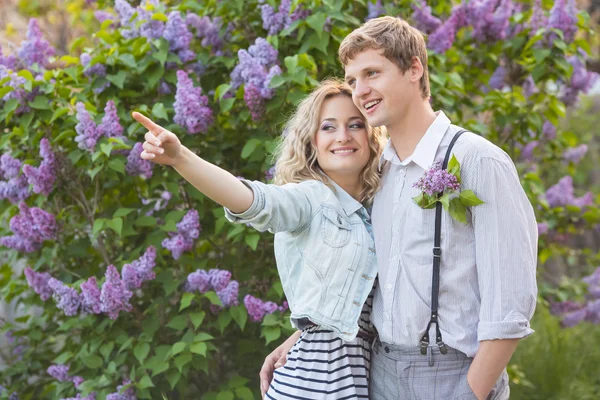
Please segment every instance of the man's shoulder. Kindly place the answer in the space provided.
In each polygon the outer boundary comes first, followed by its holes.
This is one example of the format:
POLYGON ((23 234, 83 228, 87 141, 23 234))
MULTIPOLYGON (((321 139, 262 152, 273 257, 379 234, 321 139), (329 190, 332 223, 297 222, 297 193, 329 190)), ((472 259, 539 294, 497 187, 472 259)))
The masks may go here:
POLYGON ((507 153, 498 146, 477 133, 457 126, 452 125, 453 131, 466 130, 456 142, 453 152, 458 158, 462 157, 465 161, 476 162, 480 161, 483 159, 494 159, 503 162, 510 162, 512 165, 512 161, 507 153))

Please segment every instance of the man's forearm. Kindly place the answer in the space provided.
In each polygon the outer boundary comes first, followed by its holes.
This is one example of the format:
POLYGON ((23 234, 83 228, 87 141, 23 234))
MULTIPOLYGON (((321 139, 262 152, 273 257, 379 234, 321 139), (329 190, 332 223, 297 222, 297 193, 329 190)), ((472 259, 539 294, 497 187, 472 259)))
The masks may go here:
POLYGON ((481 400, 486 398, 494 386, 497 380, 508 363, 517 346, 519 339, 507 339, 503 340, 481 341, 476 355, 470 367, 467 377, 469 385, 477 397, 481 400))
POLYGON ((202 159, 188 149, 183 146, 179 162, 173 166, 181 175, 184 178, 201 192, 216 202, 236 213, 240 213, 247 210, 252 205, 253 197, 252 191, 241 182, 237 178, 227 171, 202 159))

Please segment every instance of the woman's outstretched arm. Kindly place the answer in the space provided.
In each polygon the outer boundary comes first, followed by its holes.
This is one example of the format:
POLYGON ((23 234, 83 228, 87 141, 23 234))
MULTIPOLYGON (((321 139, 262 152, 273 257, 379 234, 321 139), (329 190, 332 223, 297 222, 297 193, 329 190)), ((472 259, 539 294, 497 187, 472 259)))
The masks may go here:
POLYGON ((253 201, 253 192, 237 178, 227 171, 204 160, 182 145, 177 136, 173 133, 160 126, 138 112, 134 112, 132 116, 148 130, 140 157, 162 165, 170 165, 185 179, 201 192, 219 204, 236 213, 241 213, 249 209, 253 201))

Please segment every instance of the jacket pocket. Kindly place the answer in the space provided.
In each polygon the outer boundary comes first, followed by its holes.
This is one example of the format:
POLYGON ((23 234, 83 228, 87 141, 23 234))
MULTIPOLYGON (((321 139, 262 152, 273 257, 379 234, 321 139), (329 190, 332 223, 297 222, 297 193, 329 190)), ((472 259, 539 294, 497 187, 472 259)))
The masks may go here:
POLYGON ((322 209, 322 229, 321 229, 323 240, 326 244, 332 247, 342 247, 348 244, 351 237, 351 233, 352 225, 345 215, 343 215, 335 209, 324 206, 322 209))

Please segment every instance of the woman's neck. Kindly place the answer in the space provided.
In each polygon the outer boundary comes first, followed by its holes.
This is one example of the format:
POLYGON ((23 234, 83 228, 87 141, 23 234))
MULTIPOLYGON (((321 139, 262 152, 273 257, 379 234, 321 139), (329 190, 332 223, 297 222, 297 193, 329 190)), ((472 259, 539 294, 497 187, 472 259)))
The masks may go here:
POLYGON ((360 202, 361 201, 360 196, 364 188, 364 185, 359 176, 354 176, 350 177, 346 176, 342 176, 328 175, 331 180, 332 180, 346 192, 356 200, 360 202))

